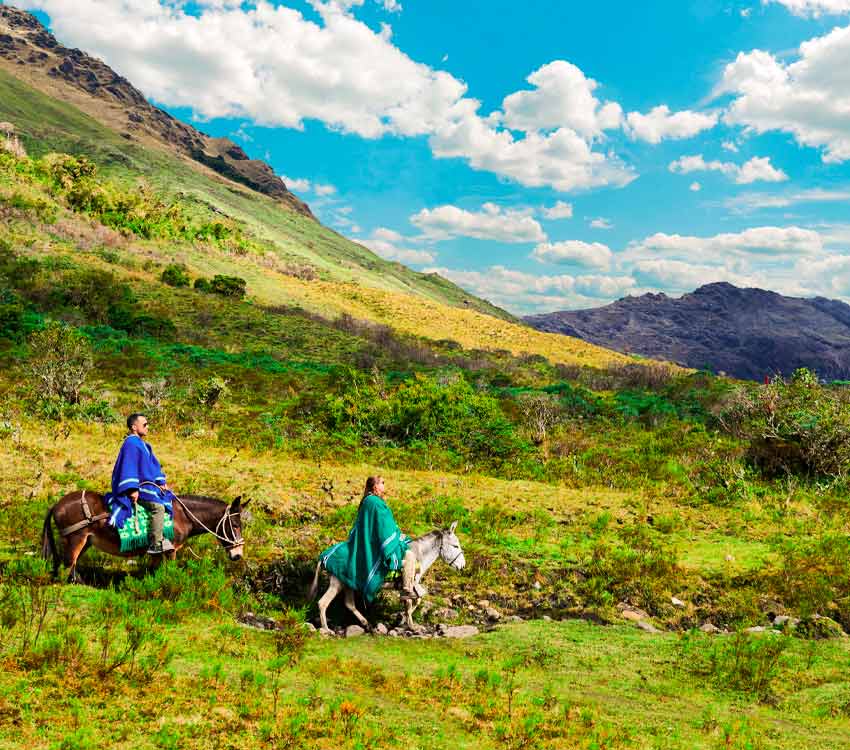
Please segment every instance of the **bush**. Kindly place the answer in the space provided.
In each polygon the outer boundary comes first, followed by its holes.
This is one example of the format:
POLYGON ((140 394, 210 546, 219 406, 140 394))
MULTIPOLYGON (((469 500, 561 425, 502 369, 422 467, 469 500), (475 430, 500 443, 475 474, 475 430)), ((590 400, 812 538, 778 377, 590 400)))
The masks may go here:
POLYGON ((30 338, 30 358, 29 367, 37 392, 42 398, 57 399, 72 404, 79 403, 81 387, 93 366, 92 349, 88 339, 77 330, 55 321, 49 321, 42 330, 35 332, 30 338))
POLYGON ((749 441, 748 459, 768 476, 794 473, 844 478, 850 473, 850 395, 841 389, 830 389, 820 385, 812 372, 801 368, 795 372, 788 383, 778 378, 764 386, 746 386, 736 392, 719 416, 720 424, 732 434, 749 441))
POLYGON ((215 293, 221 295, 240 299, 244 297, 246 293, 246 281, 239 277, 220 275, 215 275, 210 283, 210 290, 215 293))
POLYGON ((181 264, 169 264, 163 271, 161 275, 161 281, 166 284, 173 287, 189 287, 190 281, 185 265, 181 264))
POLYGON ((207 279, 202 277, 198 277, 195 281, 193 286, 196 290, 207 293, 212 293, 212 287, 211 282, 207 279))

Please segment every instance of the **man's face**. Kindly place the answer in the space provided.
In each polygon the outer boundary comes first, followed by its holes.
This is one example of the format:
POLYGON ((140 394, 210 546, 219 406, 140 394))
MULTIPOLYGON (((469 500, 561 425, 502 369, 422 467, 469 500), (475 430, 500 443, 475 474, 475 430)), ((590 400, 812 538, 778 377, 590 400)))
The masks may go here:
POLYGON ((148 433, 148 421, 145 416, 141 416, 136 419, 133 425, 133 432, 141 437, 145 437, 148 433))

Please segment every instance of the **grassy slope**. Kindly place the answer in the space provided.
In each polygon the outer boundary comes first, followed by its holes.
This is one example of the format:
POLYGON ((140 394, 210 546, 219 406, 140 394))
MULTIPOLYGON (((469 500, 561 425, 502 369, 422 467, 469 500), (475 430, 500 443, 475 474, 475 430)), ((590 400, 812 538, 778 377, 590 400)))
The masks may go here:
POLYGON ((112 177, 135 180, 141 175, 151 184, 169 193, 180 192, 242 221, 256 234, 275 243, 281 256, 310 262, 333 280, 361 284, 375 289, 413 294, 455 306, 468 299, 470 305, 487 313, 510 318, 506 313, 466 293, 446 280, 412 271, 399 264, 383 260, 365 248, 301 215, 283 208, 271 199, 224 180, 189 160, 164 151, 130 142, 71 105, 47 96, 0 69, 0 119, 14 122, 34 156, 52 150, 89 155, 112 177))
MULTIPOLYGON (((80 667, 74 680, 54 682, 50 671, 25 674, 11 662, 0 678, 0 717, 16 718, 14 725, 0 721, 0 747, 56 748, 61 738, 77 737, 68 747, 96 747, 123 742, 134 748, 303 747, 533 747, 527 732, 546 747, 669 748, 850 748, 846 704, 850 687, 844 668, 850 651, 847 640, 816 643, 791 640, 768 704, 720 687, 688 670, 692 658, 676 634, 647 634, 626 625, 601 627, 580 621, 515 623, 468 641, 323 640, 313 636, 298 667, 285 670, 277 722, 272 721, 271 667, 274 651, 271 635, 233 625, 229 616, 211 611, 168 626, 168 639, 177 652, 167 677, 158 677, 155 688, 117 676, 102 683, 80 667), (292 721, 298 722, 298 737, 286 739, 292 721), (510 680, 516 689, 507 721, 510 680), (275 730, 277 742, 262 739, 275 730), (116 725, 114 715, 129 717, 116 725)), ((775 532, 766 512, 750 506, 750 527, 734 529, 722 508, 678 508, 674 502, 600 489, 582 490, 482 477, 396 470, 390 477, 391 501, 408 531, 427 531, 424 515, 434 495, 454 495, 472 513, 488 508, 517 513, 513 498, 522 498, 522 512, 489 541, 462 534, 470 568, 458 576, 437 565, 429 576, 433 602, 444 605, 454 595, 473 602, 486 595, 506 612, 533 575, 544 584, 538 595, 543 601, 560 590, 547 551, 587 529, 588 514, 606 510, 623 519, 651 512, 660 518, 675 511, 683 514, 673 534, 681 554, 703 547, 689 563, 705 570, 721 565, 728 547, 758 556, 761 538, 775 532), (716 537, 726 523, 726 545, 716 537), (537 551, 521 543, 534 538, 537 551)), ((188 440, 165 432, 154 437, 159 455, 167 456, 172 483, 186 490, 253 494, 260 516, 247 530, 249 566, 280 560, 302 561, 345 532, 361 478, 375 467, 300 462, 272 453, 234 454, 203 436, 188 440), (329 478, 337 488, 333 499, 319 488, 329 478)), ((39 518, 26 515, 25 507, 40 507, 73 487, 103 488, 121 432, 120 428, 75 425, 69 435, 53 435, 39 422, 24 422, 19 436, 0 445, 7 483, 33 498, 21 507, 7 504, 4 511, 13 533, 5 553, 19 556, 30 548, 39 518)), ((96 590, 62 588, 71 621, 97 629, 96 590)), ((87 572, 134 570, 135 565, 92 557, 87 572)), ((304 581, 289 577, 283 597, 300 605, 304 581)), ((206 539, 192 545, 198 554, 220 559, 221 553, 206 539)), ((393 617, 398 604, 384 602, 373 617, 393 617)))

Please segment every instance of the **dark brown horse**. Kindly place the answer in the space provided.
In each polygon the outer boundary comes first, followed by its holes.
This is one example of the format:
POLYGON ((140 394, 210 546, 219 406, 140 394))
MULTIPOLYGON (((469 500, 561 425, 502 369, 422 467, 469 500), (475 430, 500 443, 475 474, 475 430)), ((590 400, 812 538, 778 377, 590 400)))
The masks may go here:
MULTIPOLYGON (((65 566, 69 568, 68 582, 77 582, 76 564, 81 554, 91 545, 113 556, 134 557, 146 554, 146 549, 124 552, 120 552, 120 540, 117 530, 108 523, 110 513, 101 494, 88 491, 76 491, 66 495, 47 511, 42 531, 42 557, 52 561, 54 577, 59 573, 60 556, 50 523, 54 521, 61 534, 65 566)), ((248 503, 241 504, 241 497, 234 500, 231 505, 211 497, 199 496, 185 496, 173 501, 174 550, 155 557, 172 559, 189 538, 204 533, 213 533, 234 562, 242 558, 244 544, 241 526, 241 511, 248 503)))

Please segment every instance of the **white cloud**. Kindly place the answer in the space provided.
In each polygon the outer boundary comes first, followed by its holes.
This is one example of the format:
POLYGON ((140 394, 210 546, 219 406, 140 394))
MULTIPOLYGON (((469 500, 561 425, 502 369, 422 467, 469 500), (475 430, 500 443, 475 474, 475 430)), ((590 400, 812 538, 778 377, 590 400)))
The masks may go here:
POLYGON ((631 112, 626 116, 628 134, 633 138, 656 144, 660 143, 663 139, 681 139, 691 137, 703 131, 715 127, 719 116, 715 113, 700 113, 689 110, 672 112, 667 105, 660 105, 655 107, 646 114, 631 112))
POLYGON ((528 76, 526 80, 536 88, 530 91, 518 91, 506 97, 503 102, 503 121, 508 128, 525 132, 568 128, 587 138, 599 136, 604 130, 618 128, 622 120, 622 110, 617 102, 600 102, 593 93, 599 84, 586 76, 578 67, 564 60, 557 60, 543 66, 528 76))
POLYGON ((669 164, 669 170, 674 173, 685 174, 701 171, 717 171, 731 177, 739 184, 749 184, 756 181, 778 182, 787 180, 788 176, 783 171, 772 166, 769 157, 754 157, 742 165, 737 165, 731 162, 723 162, 716 160, 706 162, 702 155, 690 155, 681 157, 669 164))
POLYGON ((729 151, 733 153, 738 153, 739 149, 735 143, 731 141, 723 141, 721 145, 723 149, 729 151))
POLYGON ((295 192, 309 192, 311 189, 311 181, 303 178, 294 178, 284 175, 280 175, 280 177, 283 181, 288 189, 295 192))
MULTIPOLYGON (((103 59, 155 100, 170 106, 189 107, 202 119, 245 117, 257 125, 303 128, 305 121, 318 120, 330 128, 366 138, 426 136, 436 158, 463 158, 472 168, 489 171, 531 187, 551 187, 561 191, 625 185, 635 178, 634 171, 611 153, 595 149, 604 130, 619 127, 623 116, 618 103, 598 101, 593 93, 598 84, 565 60, 548 63, 528 76, 535 89, 507 95, 503 110, 482 118, 478 101, 467 96, 467 84, 448 73, 417 62, 393 45, 390 26, 373 29, 352 14, 365 0, 309 0, 320 21, 307 20, 297 9, 260 0, 211 0, 193 5, 183 0, 19 0, 18 5, 47 12, 57 35, 67 44, 83 48, 103 59)), ((380 0, 388 11, 401 8, 397 0, 380 0)))
POLYGON ((609 219, 603 217, 599 217, 590 221, 590 227, 597 229, 608 230, 613 228, 613 225, 609 219))
POLYGON ((382 258, 408 264, 422 265, 432 263, 436 260, 436 254, 431 251, 400 246, 399 244, 407 241, 399 232, 383 227, 379 227, 373 231, 371 236, 367 239, 362 240, 363 244, 382 258))
POLYGON ((798 227, 778 227, 766 226, 751 228, 735 233, 723 233, 708 237, 686 236, 675 234, 657 233, 629 246, 625 254, 628 258, 655 256, 660 252, 694 257, 721 256, 725 258, 732 256, 796 256, 818 253, 823 249, 823 239, 817 231, 798 227))
POLYGON ((798 58, 790 64, 765 51, 759 50, 739 54, 734 62, 727 64, 715 94, 733 94, 733 99, 724 117, 726 124, 743 126, 757 133, 780 131, 792 134, 799 144, 821 149, 824 162, 841 162, 850 159, 850 103, 847 93, 850 88, 850 27, 834 29, 824 36, 811 39, 800 46, 798 58))
POLYGON ((553 206, 544 208, 542 211, 544 218, 551 220, 571 219, 573 215, 573 204, 558 200, 553 206))
POLYGON ((613 254, 609 247, 601 243, 590 243, 574 240, 551 243, 542 243, 537 246, 532 253, 532 257, 541 262, 560 264, 573 264, 607 271, 610 267, 613 254))
POLYGON ((700 183, 697 181, 695 181, 690 184, 689 189, 690 191, 694 192, 698 192, 700 191, 702 187, 700 183))
POLYGON ((850 201, 850 190, 830 190, 817 188, 781 194, 751 193, 743 193, 727 199, 723 202, 724 206, 738 213, 744 213, 760 209, 771 208, 785 208, 802 203, 817 203, 850 201))
POLYGON ((796 15, 807 17, 818 17, 822 15, 836 15, 850 13, 850 0, 761 0, 766 4, 770 2, 782 4, 791 12, 796 15))
POLYGON ((542 242, 546 240, 546 235, 539 223, 526 211, 504 209, 492 203, 484 203, 480 212, 467 211, 452 205, 445 205, 432 209, 424 209, 410 217, 411 223, 422 231, 428 239, 439 240, 462 236, 508 243, 542 242))
POLYGON ((746 274, 742 274, 724 266, 710 265, 671 259, 647 259, 635 262, 632 271, 637 282, 643 285, 675 292, 691 291, 705 284, 720 281, 726 281, 740 287, 754 286, 752 278, 746 274))
POLYGON ((391 13, 395 13, 400 12, 404 9, 401 4, 398 0, 382 0, 382 4, 384 9, 391 13))
POLYGON ((315 194, 319 196, 327 196, 331 195, 336 194, 337 190, 335 186, 328 184, 315 184, 314 182, 312 189, 315 194))

